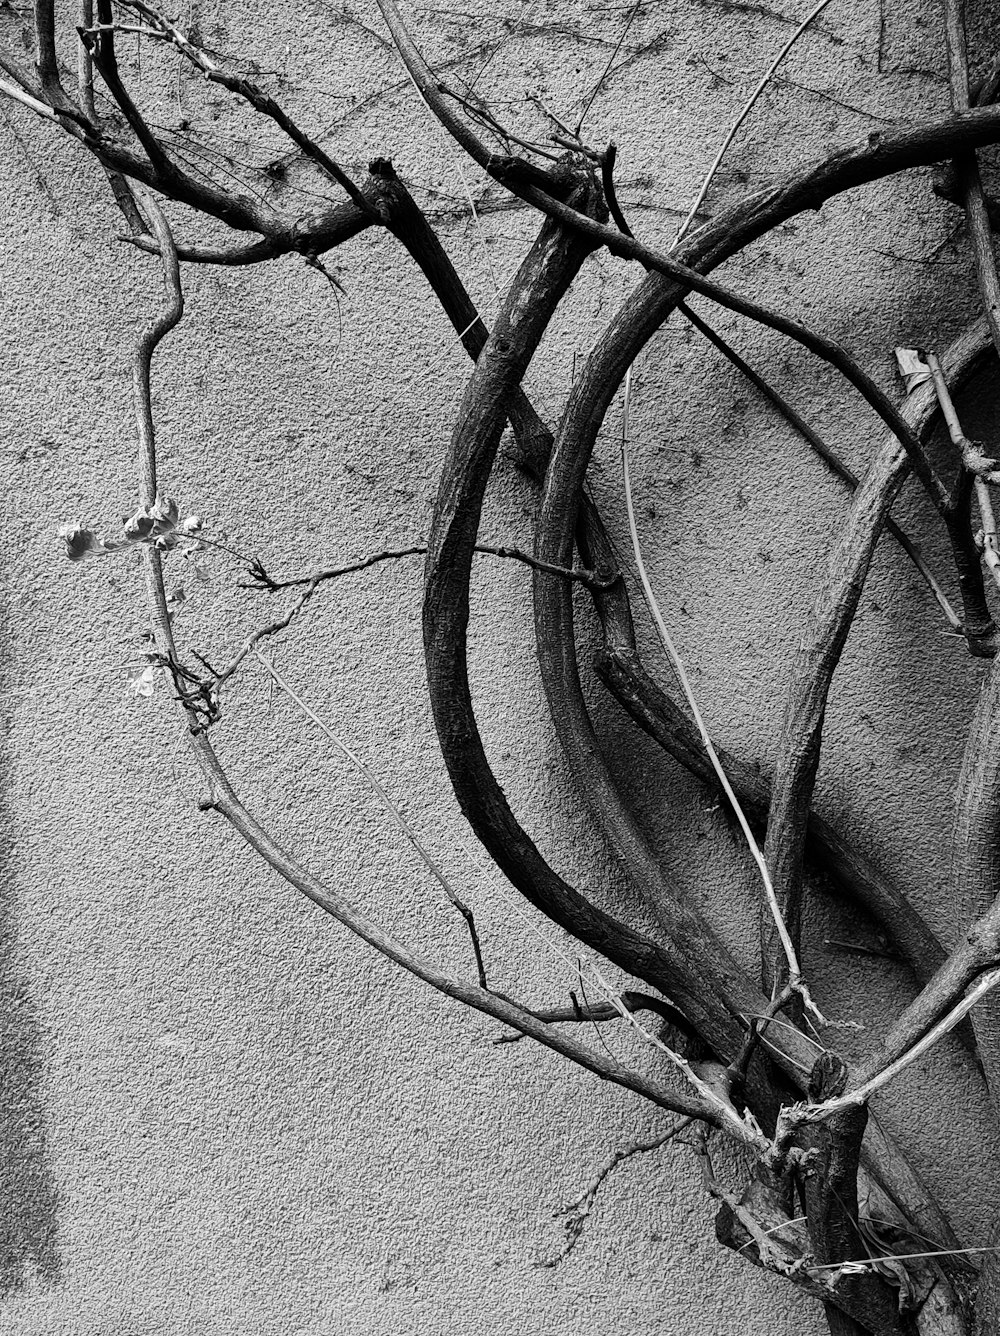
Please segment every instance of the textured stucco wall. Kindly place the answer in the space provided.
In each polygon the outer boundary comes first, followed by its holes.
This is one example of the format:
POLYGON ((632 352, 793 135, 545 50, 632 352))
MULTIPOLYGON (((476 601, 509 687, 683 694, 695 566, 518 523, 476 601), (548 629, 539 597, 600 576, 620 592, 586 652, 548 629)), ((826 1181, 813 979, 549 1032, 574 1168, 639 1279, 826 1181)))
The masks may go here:
MULTIPOLYGON (((148 702, 129 693, 146 621, 137 566, 130 558, 71 568, 58 554, 55 527, 72 518, 108 526, 135 506, 128 350, 161 287, 155 266, 114 240, 121 225, 96 167, 26 114, 4 107, 1 126, 3 571, 0 984, 0 1331, 15 1336, 231 1333, 651 1336, 677 1332, 808 1336, 823 1329, 816 1310, 718 1248, 690 1154, 679 1148, 632 1159, 608 1180, 576 1251, 556 1268, 562 1208, 613 1151, 666 1125, 656 1113, 527 1044, 495 1048, 496 1027, 421 989, 277 882, 218 820, 197 812, 200 790, 165 691, 148 702)), ((345 297, 293 259, 246 271, 187 271, 188 315, 157 356, 155 386, 164 490, 279 572, 421 540, 467 362, 392 240, 369 232, 332 257, 345 297)), ((652 344, 637 373, 633 411, 636 485, 652 573, 714 731, 727 746, 769 759, 780 712, 785 656, 809 608, 845 496, 726 366, 672 324, 652 344)), ((966 718, 983 670, 940 632, 934 607, 899 553, 884 543, 831 705, 820 805, 911 890, 932 924, 951 939, 965 907, 942 903, 952 791, 966 718)), ((459 817, 435 749, 422 678, 418 561, 384 566, 329 588, 273 655, 318 713, 375 769, 475 907, 496 980, 544 1004, 574 984, 561 937, 514 909, 459 817)), ((940 338, 965 321, 973 293, 954 218, 919 173, 797 220, 728 267, 732 282, 823 323, 891 386, 890 347, 940 338)), ((620 141, 622 194, 644 236, 668 240, 728 122, 800 9, 675 2, 643 7, 625 51, 655 43, 619 73, 590 113, 592 142, 620 141)), ((218 742, 240 790, 308 864, 394 929, 453 963, 469 954, 454 917, 359 779, 252 669, 230 691, 218 742)), ((286 72, 285 97, 315 125, 341 120, 328 142, 350 168, 389 152, 405 178, 461 199, 480 180, 430 124, 384 44, 374 5, 351 11, 304 3, 187 6, 212 45, 286 72)), ((889 118, 946 106, 935 7, 914 3, 902 19, 844 0, 801 45, 742 137, 722 178, 729 186, 867 134, 889 118)), ((606 853, 579 813, 548 722, 534 664, 525 571, 482 558, 476 579, 475 690, 492 757, 516 809, 557 868, 620 908, 622 891, 606 853)), ((696 788, 605 709, 599 718, 609 752, 671 868, 747 958, 757 894, 749 868, 696 788)), ((506 17, 555 30, 511 35, 491 67, 498 97, 536 90, 567 112, 604 66, 627 10, 510 1, 471 20, 476 41, 503 37, 506 17)), ((922 1137, 921 1164, 977 1243, 989 1173, 958 1149, 981 1114, 945 1051, 895 1092, 892 1116, 922 1137)), ((556 416, 576 358, 637 275, 604 257, 589 263, 529 377, 539 407, 556 416)), ((880 436, 829 376, 780 343, 721 318, 861 470, 880 436)), ((275 607, 236 585, 237 567, 213 558, 209 585, 172 564, 189 595, 178 626, 210 659, 224 656, 275 607)), ((865 936, 864 924, 837 928, 822 901, 812 913, 808 958, 836 1017, 872 1023, 895 985, 884 965, 823 952, 825 936, 865 936)), ((443 222, 450 252, 487 309, 534 227, 520 211, 443 222)), ((137 80, 164 120, 195 107, 248 158, 250 137, 278 152, 273 134, 148 58, 137 80)), ((530 542, 531 488, 501 464, 483 532, 498 541, 530 542)), ((422 29, 441 60, 472 40, 466 5, 422 29)), ((592 480, 618 532, 624 531, 610 431, 592 480)), ((940 542, 923 504, 907 492, 900 512, 940 542)), ((178 234, 195 238, 204 225, 175 208, 178 234)), ((988 430, 988 394, 974 410, 988 430)))

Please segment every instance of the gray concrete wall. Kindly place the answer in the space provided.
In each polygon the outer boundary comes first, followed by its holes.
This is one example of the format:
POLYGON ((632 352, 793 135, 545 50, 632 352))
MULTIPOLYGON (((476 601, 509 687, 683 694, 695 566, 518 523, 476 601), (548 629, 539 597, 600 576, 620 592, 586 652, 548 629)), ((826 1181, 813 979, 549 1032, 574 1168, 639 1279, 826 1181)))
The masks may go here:
MULTIPOLYGON (((218 819, 198 812, 199 786, 167 693, 133 695, 146 619, 138 563, 130 557, 71 567, 58 553, 57 525, 77 519, 107 528, 136 505, 135 456, 128 373, 131 344, 161 289, 155 265, 115 240, 122 227, 97 167, 25 112, 1 108, 4 485, 0 969, 0 1331, 14 1336, 180 1334, 639 1336, 677 1332, 804 1336, 824 1330, 817 1312, 790 1289, 719 1249, 691 1153, 679 1147, 633 1158, 608 1178, 577 1248, 559 1265, 563 1209, 613 1151, 667 1126, 662 1116, 528 1044, 496 1048, 497 1027, 422 990, 278 882, 218 819)), ((392 239, 369 233, 330 257, 346 295, 292 258, 247 271, 187 270, 188 315, 157 356, 155 390, 164 491, 279 573, 422 540, 467 362, 392 239)), ((845 510, 845 494, 725 365, 671 323, 637 369, 633 415, 636 485, 650 570, 716 737, 744 754, 772 758, 788 652, 822 578, 824 552, 845 510)), ((819 805, 908 889, 935 928, 952 941, 968 907, 945 902, 951 797, 966 721, 983 669, 941 632, 936 608, 898 552, 884 543, 832 701, 819 805)), ((436 751, 421 669, 419 561, 392 563, 330 587, 271 652, 290 682, 380 777, 475 908, 496 982, 544 1005, 575 985, 572 946, 512 901, 460 818, 436 751)), ((462 216, 462 197, 483 183, 430 123, 385 45, 374 7, 281 6, 197 4, 192 11, 210 45, 284 72, 283 95, 352 170, 385 153, 428 203, 460 210, 440 225, 450 252, 489 314, 536 224, 522 211, 462 216)), ((923 171, 799 218, 728 267, 728 279, 844 339, 889 387, 892 346, 942 340, 966 321, 974 301, 965 246, 923 171)), ((358 777, 253 666, 229 690, 217 744, 248 802, 319 875, 429 952, 467 969, 467 945, 447 904, 358 777)), ((727 125, 799 11, 698 1, 644 6, 625 47, 641 49, 592 106, 591 142, 619 141, 621 196, 644 237, 668 241, 727 125)), ((844 0, 804 39, 732 153, 720 181, 728 189, 947 103, 935 6, 907 5, 904 18, 844 0)), ((526 571, 482 558, 475 577, 474 688, 491 756, 517 812, 559 870, 630 913, 608 855, 580 813, 547 719, 533 658, 526 571)), ((749 963, 758 896, 750 867, 699 790, 630 731, 594 688, 603 738, 668 865, 749 963)), ((421 31, 437 58, 509 34, 490 71, 497 99, 537 91, 569 114, 606 63, 626 12, 577 3, 511 4, 427 18, 421 31), (505 18, 551 30, 518 35, 505 18)), ((982 1118, 951 1054, 938 1053, 885 1104, 972 1244, 980 1242, 990 1175, 964 1149, 982 1118)), ((861 471, 881 433, 834 379, 779 340, 719 318, 861 471)), ((588 264, 529 376, 536 402, 555 419, 578 358, 637 274, 600 256, 588 264)), ((891 966, 824 950, 828 936, 871 937, 816 902, 806 958, 833 1016, 874 1027, 903 994, 891 966)), ((236 586, 239 566, 213 556, 206 584, 171 557, 168 578, 188 593, 177 627, 208 659, 224 658, 276 605, 236 586)), ((189 114, 247 160, 280 150, 267 127, 148 56, 132 75, 165 124, 189 114)), ((499 468, 483 532, 497 542, 530 543, 533 492, 507 463, 499 468)), ((625 534, 611 421, 592 480, 617 532, 625 534)), ((940 564, 941 539, 921 500, 908 492, 900 508, 940 564)), ((184 209, 171 210, 182 239, 211 233, 184 209)), ((990 429, 990 390, 967 410, 990 429)))

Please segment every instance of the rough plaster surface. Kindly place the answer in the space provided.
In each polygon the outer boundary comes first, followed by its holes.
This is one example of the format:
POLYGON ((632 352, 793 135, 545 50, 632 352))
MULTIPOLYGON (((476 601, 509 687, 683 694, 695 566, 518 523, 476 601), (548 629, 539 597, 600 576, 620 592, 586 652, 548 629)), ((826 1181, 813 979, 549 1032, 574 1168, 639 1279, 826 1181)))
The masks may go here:
MULTIPOLYGON (((812 1306, 719 1248, 689 1154, 681 1147, 630 1160, 607 1181, 582 1241, 562 1264, 560 1210, 613 1151, 664 1126, 662 1118, 525 1043, 496 1049, 496 1027, 422 991, 277 882, 220 822, 198 812, 199 788, 165 692, 144 701, 126 683, 141 664, 142 584, 130 558, 71 568, 58 556, 55 527, 72 518, 108 526, 135 506, 128 350, 160 289, 155 267, 114 241, 121 226, 95 166, 21 112, 4 108, 0 157, 6 217, 2 243, 4 534, 1 674, 4 697, 0 939, 0 1332, 14 1336, 179 1334, 649 1336, 684 1332, 811 1336, 824 1328, 812 1306)), ((157 357, 155 392, 165 490, 281 572, 420 540, 467 363, 392 241, 371 232, 332 257, 346 298, 292 259, 250 271, 188 271, 188 316, 157 357)), ((845 497, 726 367, 673 324, 654 341, 637 371, 633 417, 636 485, 651 572, 719 740, 767 760, 773 751, 786 655, 812 600, 845 497)), ((884 545, 833 697, 820 803, 908 889, 946 939, 956 934, 966 907, 942 903, 952 788, 966 719, 983 670, 943 639, 925 591, 895 551, 884 545)), ((372 765, 475 907, 496 981, 545 1003, 574 984, 564 940, 512 905, 461 821, 436 754, 422 680, 418 562, 388 565, 332 587, 272 653, 318 714, 372 765)), ((965 252, 923 172, 795 221, 728 267, 732 282, 821 321, 891 384, 890 347, 938 338, 964 321, 972 299, 965 252)), ((668 240, 726 125, 799 12, 700 0, 642 7, 621 66, 590 112, 592 142, 620 141, 622 196, 646 237, 668 240)), ((469 954, 453 917, 354 772, 250 669, 231 689, 218 743, 242 794, 307 863, 393 928, 454 963, 469 954)), ((374 9, 287 4, 279 20, 254 5, 189 5, 210 44, 284 71, 291 104, 329 125, 331 147, 351 168, 387 151, 429 202, 454 206, 479 180, 429 124, 384 42, 374 9)), ((844 0, 806 37, 727 161, 722 189, 863 135, 892 117, 945 106, 936 8, 907 5, 906 19, 844 0)), ((491 755, 516 809, 557 867, 621 909, 623 891, 605 852, 578 810, 546 716, 533 660, 525 571, 482 559, 475 578, 474 683, 491 755)), ((497 97, 537 91, 569 113, 606 64, 625 14, 579 3, 511 4, 426 16, 422 31, 437 59, 504 38, 491 70, 497 97)), ((601 734, 667 863, 744 956, 753 937, 755 885, 701 792, 603 707, 601 734)), ((886 1105, 902 1132, 920 1130, 927 1173, 976 1243, 990 1174, 958 1149, 981 1117, 953 1055, 941 1051, 886 1105)), ((636 275, 603 258, 586 269, 530 375, 537 403, 555 417, 574 365, 636 275)), ((720 318, 861 470, 879 435, 831 379, 781 343, 720 318)), ((192 645, 221 658, 273 611, 220 557, 203 585, 175 562, 169 576, 190 594, 178 624, 192 645)), ((823 952, 824 937, 868 933, 816 902, 808 957, 838 1017, 872 1024, 898 994, 882 966, 823 952)), ((531 219, 512 211, 443 221, 447 246, 488 310, 531 233, 531 219)), ((255 161, 285 150, 265 128, 148 59, 141 77, 150 103, 176 119, 178 103, 255 161)), ((532 491, 501 464, 483 530, 498 541, 529 542, 532 491)), ((624 532, 610 427, 592 478, 613 525, 624 532)), ((920 500, 906 494, 900 512, 939 543, 920 500)), ((202 224, 175 209, 178 232, 194 238, 202 224)))

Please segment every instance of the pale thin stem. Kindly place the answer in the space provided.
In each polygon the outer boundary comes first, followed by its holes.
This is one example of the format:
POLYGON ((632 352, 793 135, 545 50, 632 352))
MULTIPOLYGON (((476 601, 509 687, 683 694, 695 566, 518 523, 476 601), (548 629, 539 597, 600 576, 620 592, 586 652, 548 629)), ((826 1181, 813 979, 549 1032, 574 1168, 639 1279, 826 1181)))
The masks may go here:
POLYGON ((720 1095, 718 1088, 696 1071, 692 1063, 641 1024, 634 1013, 625 1006, 619 993, 614 990, 593 962, 589 962, 591 972, 598 982, 605 995, 633 1031, 647 1043, 666 1056, 676 1070, 715 1114, 712 1124, 726 1130, 731 1137, 758 1154, 769 1154, 772 1148, 749 1110, 741 1115, 736 1109, 728 1095, 728 1076, 724 1069, 716 1065, 725 1093, 720 1095))
POLYGON ((999 1248, 995 1245, 984 1246, 950 1249, 938 1249, 900 1254, 879 1254, 867 1261, 859 1260, 846 1262, 812 1263, 806 1268, 809 1274, 830 1270, 838 1270, 847 1275, 871 1269, 877 1269, 884 1263, 940 1257, 954 1257, 998 1252, 999 1248))
POLYGON ((643 557, 636 522, 630 475, 629 418, 631 391, 631 367, 626 374, 621 446, 624 491, 632 549, 644 595, 664 648, 684 693, 719 783, 732 807, 748 847, 760 874, 767 902, 787 963, 789 984, 801 994, 805 1003, 822 1024, 826 1021, 812 1002, 803 983, 798 955, 781 913, 766 861, 721 763, 705 723, 682 661, 674 645, 651 585, 643 557))
POLYGON ((834 1099, 813 1105, 794 1105, 781 1114, 789 1126, 821 1120, 836 1112, 868 1102, 873 1095, 928 1052, 948 1033, 967 1016, 974 1006, 991 992, 1000 982, 1000 968, 993 968, 984 973, 953 1008, 910 1048, 884 1069, 859 1086, 834 1099))
MULTIPOLYGON (((94 93, 92 53, 86 42, 80 39, 78 45, 77 58, 77 74, 81 103, 86 114, 92 121, 96 121, 96 111, 94 93)), ((93 0, 80 0, 80 26, 85 29, 92 29, 94 18, 93 0)))
POLYGON ((820 0, 790 37, 761 78, 724 139, 704 179, 697 196, 675 237, 675 246, 683 239, 701 208, 716 173, 737 134, 774 75, 795 44, 813 21, 829 4, 831 0, 820 0))
POLYGON ((0 79, 0 93, 28 108, 40 116, 60 125, 60 119, 49 106, 35 98, 29 93, 4 79, 0 79))
POLYGON ((924 356, 932 378, 940 409, 952 443, 962 456, 968 443, 963 431, 938 356, 932 352, 925 352, 924 356))
POLYGON ((983 557, 996 585, 1000 588, 1000 547, 989 486, 982 477, 976 476, 975 488, 977 500, 983 525, 983 557))
POLYGON ((960 454, 960 469, 967 469, 973 473, 975 492, 982 522, 982 547, 984 560, 996 584, 1000 587, 1000 547, 989 484, 976 464, 979 453, 964 433, 938 357, 933 352, 925 352, 924 356, 931 375, 938 400, 952 443, 960 454))

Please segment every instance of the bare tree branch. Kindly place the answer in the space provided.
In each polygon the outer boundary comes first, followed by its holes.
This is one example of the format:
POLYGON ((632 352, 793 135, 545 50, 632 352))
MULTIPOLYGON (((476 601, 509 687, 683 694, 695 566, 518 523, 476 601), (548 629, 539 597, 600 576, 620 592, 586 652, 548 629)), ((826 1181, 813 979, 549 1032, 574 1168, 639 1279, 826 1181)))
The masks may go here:
MULTIPOLYGON (((81 34, 75 108, 61 83, 52 3, 35 6, 38 80, 9 55, 0 55, 0 92, 62 128, 103 165, 136 247, 160 257, 168 298, 136 345, 133 374, 144 509, 168 506, 158 486, 149 376, 155 348, 183 314, 179 262, 244 266, 295 253, 335 282, 319 256, 375 224, 389 231, 416 261, 475 365, 446 457, 427 551, 424 632, 432 711, 453 787, 475 833, 517 890, 562 928, 658 993, 614 990, 588 961, 599 994, 571 1007, 531 1008, 490 988, 472 907, 430 856, 397 808, 394 815, 469 927, 477 984, 458 977, 391 935, 287 854, 239 801, 206 732, 219 715, 219 687, 263 639, 291 625, 322 583, 400 553, 385 553, 282 582, 253 564, 260 586, 301 590, 285 615, 254 634, 221 673, 195 654, 208 676, 178 658, 159 553, 150 541, 143 552, 157 648, 148 657, 171 672, 197 762, 209 788, 203 807, 220 812, 279 875, 391 960, 438 989, 661 1107, 727 1131, 756 1161, 755 1189, 729 1191, 704 1159, 706 1180, 737 1249, 824 1302, 834 1336, 909 1336, 914 1324, 873 1269, 862 1239, 858 1184, 886 1195, 881 1212, 925 1236, 932 1251, 959 1245, 947 1217, 877 1120, 864 1127, 868 1102, 904 1069, 967 1021, 1000 980, 1000 901, 992 900, 1000 837, 1000 760, 993 756, 1000 692, 992 672, 971 729, 961 783, 955 876, 980 915, 948 957, 904 894, 810 810, 829 685, 854 617, 874 547, 908 471, 914 469, 947 525, 963 600, 962 629, 972 653, 991 655, 998 648, 969 510, 978 494, 988 563, 1000 573, 1000 553, 986 469, 963 436, 958 482, 949 490, 924 448, 935 397, 921 386, 900 410, 855 357, 830 339, 708 277, 711 270, 798 214, 846 190, 949 157, 969 217, 981 289, 1000 345, 1000 291, 974 153, 1000 140, 997 65, 971 110, 961 0, 945 0, 954 113, 913 126, 889 127, 723 206, 664 254, 634 238, 615 195, 613 144, 601 155, 539 101, 567 155, 554 162, 549 142, 508 131, 484 97, 446 86, 429 67, 390 0, 378 1, 417 90, 457 143, 522 205, 545 216, 490 334, 430 223, 382 157, 359 183, 269 95, 145 0, 97 0, 78 0, 81 34), (792 339, 839 371, 892 434, 854 496, 793 675, 773 787, 759 770, 722 755, 643 668, 613 542, 585 486, 588 462, 613 400, 651 337, 692 290, 792 339), (467 675, 470 575, 477 550, 514 558, 534 569, 537 646, 550 711, 583 804, 636 890, 656 912, 660 927, 643 932, 559 875, 531 841, 500 788, 481 741, 467 675), (754 849, 755 828, 770 805, 764 874, 783 951, 765 934, 764 967, 770 998, 719 942, 709 913, 686 901, 651 846, 603 755, 581 687, 573 599, 574 584, 586 587, 601 622, 600 672, 632 717, 694 773, 724 787, 754 849), (874 913, 909 957, 925 986, 852 1069, 787 1010, 801 981, 797 927, 807 852, 874 913), (225 87, 287 134, 304 162, 348 195, 301 212, 298 186, 212 149, 208 156, 140 110, 117 67, 114 36, 123 32, 174 51, 209 82, 225 87), (555 439, 520 387, 537 345, 588 254, 600 246, 648 271, 578 367, 555 439), (533 554, 478 542, 483 500, 508 421, 522 467, 546 481, 533 554), (558 1028, 618 1018, 680 1079, 679 1088, 601 1054, 558 1028), (131 181, 254 236, 231 244, 176 247, 160 207, 142 194, 144 219, 131 181), (96 66, 121 113, 98 114, 92 90, 96 66), (639 1024, 645 1010, 683 1031, 683 1043, 639 1024), (598 167, 615 227, 608 225, 594 173, 598 167), (493 154, 484 138, 527 152, 493 154)), ((848 471, 807 423, 712 330, 707 335, 841 474, 848 471)), ((953 347, 945 374, 956 382, 967 375, 989 341, 982 321, 953 347)), ((650 605, 669 640, 643 560, 629 484, 625 484, 634 550, 650 605)), ((264 659, 280 688, 343 750, 343 745, 264 659)), ((954 627, 959 619, 911 543, 908 547, 954 627)), ((950 1329, 929 1303, 919 1319, 937 1336, 950 1329)), ((633 3, 600 87, 640 7, 633 3)))
POLYGON ((55 42, 55 17, 53 0, 35 0, 34 7, 35 29, 37 49, 37 67, 42 89, 53 106, 57 107, 64 101, 68 100, 60 81, 55 42))
POLYGON ((146 122, 122 81, 118 66, 113 25, 112 0, 97 0, 97 12, 101 24, 96 33, 80 30, 80 40, 90 53, 96 67, 115 102, 121 110, 148 158, 157 182, 169 191, 174 186, 179 170, 167 155, 162 145, 146 122))
MULTIPOLYGON (((794 929, 800 918, 805 837, 817 769, 829 689, 860 599, 875 545, 908 470, 909 460, 897 438, 888 439, 853 498, 850 510, 837 542, 827 558, 825 583, 812 610, 810 628, 794 656, 779 743, 765 850, 783 912, 794 929)), ((986 331, 981 321, 950 347, 949 365, 954 379, 964 378, 982 352, 986 331)), ((931 385, 925 384, 913 391, 902 408, 910 429, 919 434, 930 420, 938 405, 931 385)), ((778 961, 783 958, 767 921, 762 924, 764 977, 766 987, 782 980, 778 961)))
MULTIPOLYGON (((202 805, 222 814, 251 847, 291 885, 391 961, 443 993, 526 1034, 610 1082, 624 1086, 666 1110, 717 1125, 721 1120, 714 1103, 684 1091, 673 1093, 609 1057, 595 1052, 544 1023, 516 1004, 484 988, 449 977, 382 930, 342 896, 322 884, 286 854, 240 803, 204 731, 194 719, 189 730, 190 743, 211 795, 202 805)), ((183 310, 178 263, 167 224, 154 201, 147 198, 145 203, 164 264, 167 298, 164 308, 139 338, 134 363, 140 455, 141 496, 147 505, 155 499, 156 471, 155 438, 150 428, 149 369, 152 352, 166 333, 177 325, 183 310)), ((165 658, 177 658, 158 552, 149 546, 144 551, 151 618, 158 648, 165 658)), ((740 1119, 734 1117, 725 1121, 731 1133, 740 1119)))
MULTIPOLYGON (((117 0, 121 7, 134 11, 199 70, 209 82, 216 83, 243 98, 259 113, 268 117, 314 162, 337 184, 346 192, 357 209, 365 213, 370 207, 364 194, 336 162, 292 120, 278 103, 251 81, 223 70, 173 24, 143 0, 117 0)), ((110 0, 99 0, 99 13, 101 4, 110 5, 110 0)))
POLYGON ((498 159, 455 111, 450 101, 408 32, 393 0, 377 0, 379 8, 418 93, 449 134, 471 158, 492 175, 500 171, 515 173, 525 182, 548 191, 558 188, 558 177, 554 181, 551 173, 521 159, 509 157, 498 159))

